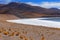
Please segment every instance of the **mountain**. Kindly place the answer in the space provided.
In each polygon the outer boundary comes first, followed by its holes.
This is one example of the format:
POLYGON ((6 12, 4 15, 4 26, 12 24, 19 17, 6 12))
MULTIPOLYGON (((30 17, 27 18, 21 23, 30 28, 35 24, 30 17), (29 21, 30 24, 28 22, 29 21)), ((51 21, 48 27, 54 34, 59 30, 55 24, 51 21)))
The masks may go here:
MULTIPOLYGON (((42 17, 47 17, 56 16, 54 17, 59 16, 60 16, 60 9, 54 8, 52 8, 48 9, 37 6, 32 6, 24 3, 20 3, 12 2, 11 3, 1 6, 0 7, 0 14, 11 14, 16 16, 20 18, 29 18, 42 17)), ((1 3, 1 5, 2 5, 2 4, 1 3)))

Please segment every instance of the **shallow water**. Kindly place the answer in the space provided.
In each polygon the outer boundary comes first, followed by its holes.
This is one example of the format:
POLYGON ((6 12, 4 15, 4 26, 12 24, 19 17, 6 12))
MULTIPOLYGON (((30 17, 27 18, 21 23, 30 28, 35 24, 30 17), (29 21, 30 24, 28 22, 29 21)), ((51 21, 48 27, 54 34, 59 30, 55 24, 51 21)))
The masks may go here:
POLYGON ((60 17, 56 17, 58 18, 50 18, 38 19, 41 20, 46 20, 53 21, 60 22, 60 17))

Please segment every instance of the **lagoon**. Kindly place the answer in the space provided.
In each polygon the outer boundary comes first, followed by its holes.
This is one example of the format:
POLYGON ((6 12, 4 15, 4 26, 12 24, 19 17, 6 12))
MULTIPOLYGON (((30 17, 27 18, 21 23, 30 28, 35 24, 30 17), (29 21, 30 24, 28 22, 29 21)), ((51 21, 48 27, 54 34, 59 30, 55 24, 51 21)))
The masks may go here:
POLYGON ((60 28, 60 17, 53 17, 49 18, 35 18, 23 19, 11 20, 7 20, 5 21, 15 23, 22 24, 30 25, 41 26, 54 28, 60 28))

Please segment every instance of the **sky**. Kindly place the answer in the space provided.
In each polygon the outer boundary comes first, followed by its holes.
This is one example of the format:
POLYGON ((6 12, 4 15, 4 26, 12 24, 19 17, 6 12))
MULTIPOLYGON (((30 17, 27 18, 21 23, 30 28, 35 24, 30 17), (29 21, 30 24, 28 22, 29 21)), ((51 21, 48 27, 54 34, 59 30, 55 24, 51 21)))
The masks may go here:
POLYGON ((60 0, 0 0, 1 5, 2 4, 6 4, 12 2, 21 2, 32 5, 33 6, 38 6, 46 8, 59 8, 60 10, 60 0))

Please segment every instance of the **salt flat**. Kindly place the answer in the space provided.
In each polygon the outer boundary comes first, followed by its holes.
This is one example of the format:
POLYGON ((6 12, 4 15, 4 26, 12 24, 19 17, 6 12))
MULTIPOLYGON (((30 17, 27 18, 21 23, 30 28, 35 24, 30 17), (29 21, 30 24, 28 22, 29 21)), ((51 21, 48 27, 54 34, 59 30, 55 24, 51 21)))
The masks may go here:
MULTIPOLYGON (((40 26, 44 26, 54 28, 60 28, 60 22, 58 21, 45 20, 42 19, 49 19, 47 18, 31 18, 29 19, 23 19, 11 20, 7 20, 5 21, 15 23, 24 24, 33 25, 40 26)), ((54 18, 54 20, 55 20, 55 19, 54 18)))

